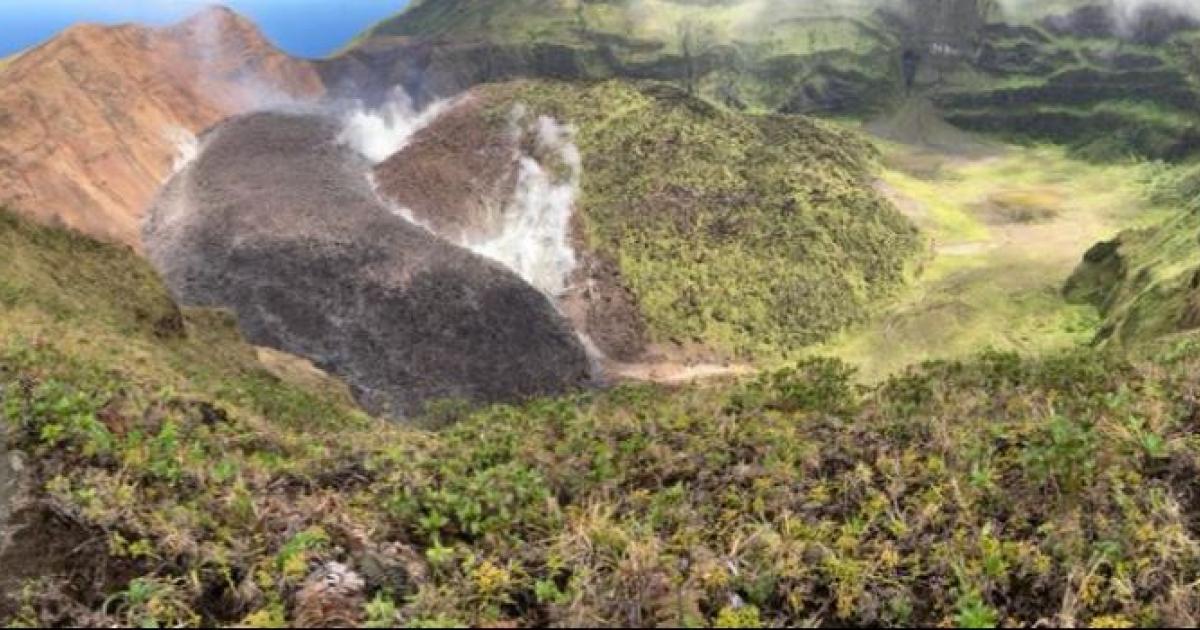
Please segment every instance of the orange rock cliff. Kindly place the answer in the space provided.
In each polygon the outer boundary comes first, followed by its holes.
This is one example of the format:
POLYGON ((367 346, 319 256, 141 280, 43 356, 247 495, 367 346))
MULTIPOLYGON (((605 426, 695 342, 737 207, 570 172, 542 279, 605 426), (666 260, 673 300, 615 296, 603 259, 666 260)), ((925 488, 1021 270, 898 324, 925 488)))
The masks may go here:
POLYGON ((140 247, 140 223, 146 209, 179 156, 179 140, 198 133, 230 115, 273 102, 301 101, 319 98, 325 91, 315 68, 307 61, 291 58, 274 47, 252 23, 229 10, 217 6, 169 28, 82 25, 72 27, 46 43, 25 52, 0 70, 0 203, 47 223, 57 223, 102 239, 140 247))

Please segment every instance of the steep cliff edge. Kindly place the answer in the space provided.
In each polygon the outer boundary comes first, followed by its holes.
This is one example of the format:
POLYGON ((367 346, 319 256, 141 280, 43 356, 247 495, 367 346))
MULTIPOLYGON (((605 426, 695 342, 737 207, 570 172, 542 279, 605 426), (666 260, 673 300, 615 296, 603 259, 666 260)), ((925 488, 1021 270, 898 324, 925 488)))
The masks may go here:
POLYGON ((138 227, 146 207, 171 170, 180 142, 236 112, 268 103, 313 98, 325 93, 322 82, 310 63, 293 59, 276 50, 250 22, 226 9, 212 8, 173 27, 158 29, 129 25, 110 27, 78 25, 0 67, 0 201, 42 221, 55 222, 103 239, 138 246, 138 227))
POLYGON ((408 10, 375 26, 320 70, 332 88, 379 95, 398 83, 423 98, 452 95, 477 84, 520 77, 586 79, 652 79, 674 83, 691 93, 735 109, 789 113, 814 113, 867 118, 892 112, 913 94, 932 100, 952 124, 1014 140, 1070 144, 1092 157, 1109 159, 1135 155, 1176 160, 1200 151, 1200 51, 1200 24, 1186 14, 1155 3, 1123 5, 1091 0, 1067 0, 1045 3, 999 3, 986 0, 877 0, 790 2, 763 0, 554 0, 414 2, 408 10))
POLYGON ((413 2, 406 11, 373 27, 321 70, 332 88, 370 93, 397 82, 422 97, 447 96, 480 83, 518 78, 595 79, 625 78, 671 81, 693 93, 733 107, 789 112, 871 112, 884 109, 899 87, 898 38, 874 11, 875 2, 769 2, 761 0, 696 1, 686 0, 506 0, 498 2, 454 0, 443 2, 413 2))

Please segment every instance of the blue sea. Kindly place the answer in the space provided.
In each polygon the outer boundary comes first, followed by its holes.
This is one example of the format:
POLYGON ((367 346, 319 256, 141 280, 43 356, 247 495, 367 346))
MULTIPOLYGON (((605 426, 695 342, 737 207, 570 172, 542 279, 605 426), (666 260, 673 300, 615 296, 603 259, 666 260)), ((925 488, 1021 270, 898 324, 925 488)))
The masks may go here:
MULTIPOLYGON (((278 47, 294 55, 313 58, 326 56, 340 48, 353 37, 372 24, 403 9, 409 0, 226 0, 221 3, 251 18, 278 47)), ((70 25, 80 22, 109 23, 135 22, 156 25, 170 24, 214 3, 201 0, 0 0, 0 58, 43 42, 70 25)))

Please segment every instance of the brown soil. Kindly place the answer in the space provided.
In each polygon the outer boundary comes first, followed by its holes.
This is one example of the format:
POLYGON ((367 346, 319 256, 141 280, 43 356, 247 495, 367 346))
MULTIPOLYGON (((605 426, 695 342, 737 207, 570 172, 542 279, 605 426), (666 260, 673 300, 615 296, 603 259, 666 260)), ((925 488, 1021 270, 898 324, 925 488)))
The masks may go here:
POLYGON ((268 100, 313 98, 325 93, 319 75, 309 62, 292 59, 274 48, 250 22, 226 9, 213 8, 173 27, 158 29, 129 25, 110 27, 83 25, 72 27, 54 39, 25 53, 0 70, 0 204, 7 204, 39 220, 61 224, 99 238, 139 247, 139 227, 144 210, 170 172, 177 153, 176 142, 167 135, 173 127, 197 133, 231 115, 268 100))
MULTIPOLYGON (((374 174, 382 196, 410 210, 416 219, 450 241, 461 242, 461 236, 487 235, 497 228, 498 211, 514 194, 521 154, 532 154, 528 141, 510 122, 511 104, 499 98, 486 99, 468 92, 426 128, 417 133, 408 146, 376 167, 374 174)), ((558 306, 577 329, 605 356, 616 361, 634 361, 646 351, 647 331, 635 295, 626 286, 615 261, 587 247, 577 213, 574 223, 576 255, 579 261, 572 289, 559 300, 558 306)))
POLYGON ((90 611, 99 608, 107 592, 119 588, 136 574, 129 566, 109 557, 104 533, 87 529, 66 515, 58 513, 49 506, 39 504, 22 509, 13 515, 10 544, 0 547, 0 565, 5 569, 0 574, 0 618, 11 619, 18 613, 22 602, 16 600, 25 581, 33 579, 44 580, 30 602, 39 611, 64 625, 83 625, 104 624, 102 617, 90 611))
POLYGON ((648 335, 636 296, 625 284, 615 260, 608 256, 590 251, 577 242, 576 250, 582 252, 572 291, 560 300, 560 307, 578 330, 582 330, 601 352, 609 359, 617 361, 634 361, 641 357, 647 349, 648 335))
POLYGON ((27 467, 25 458, 4 450, 3 435, 0 431, 0 568, 0 619, 14 619, 23 606, 31 606, 45 623, 48 619, 56 626, 106 626, 112 623, 96 612, 106 596, 122 586, 137 573, 129 561, 110 557, 106 532, 84 525, 74 514, 57 507, 53 500, 34 498, 34 490, 41 487, 54 470, 70 464, 53 457, 37 462, 35 466, 27 467), (32 580, 38 580, 38 586, 21 602, 22 587, 32 580))
POLYGON ((1039 223, 1054 220, 1060 212, 1060 208, 1067 202, 1060 192, 1052 190, 1009 190, 990 194, 986 200, 975 209, 986 222, 992 225, 1024 224, 1039 223))
POLYGON ((518 177, 519 135, 510 130, 504 117, 489 119, 485 110, 487 104, 471 95, 460 99, 439 117, 435 123, 419 131, 406 148, 376 167, 375 174, 381 194, 412 211, 422 222, 438 233, 457 241, 459 236, 475 236, 488 231, 500 205, 514 194, 518 177))

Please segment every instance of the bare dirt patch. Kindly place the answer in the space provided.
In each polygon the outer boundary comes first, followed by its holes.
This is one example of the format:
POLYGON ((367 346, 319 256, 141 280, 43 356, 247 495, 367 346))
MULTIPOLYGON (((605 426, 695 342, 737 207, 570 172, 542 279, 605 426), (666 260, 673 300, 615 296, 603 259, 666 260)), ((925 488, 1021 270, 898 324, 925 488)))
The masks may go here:
POLYGON ((989 195, 985 201, 980 204, 978 212, 983 220, 993 225, 1024 224, 1041 223, 1054 220, 1060 215, 1065 201, 1062 191, 1054 188, 1044 189, 1018 189, 997 192, 989 195))

